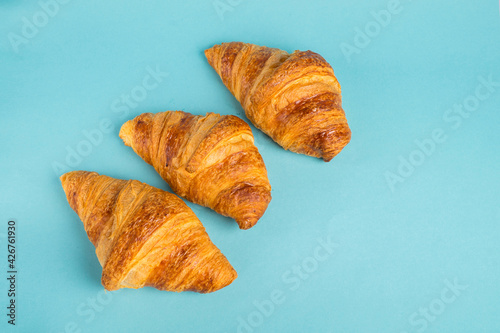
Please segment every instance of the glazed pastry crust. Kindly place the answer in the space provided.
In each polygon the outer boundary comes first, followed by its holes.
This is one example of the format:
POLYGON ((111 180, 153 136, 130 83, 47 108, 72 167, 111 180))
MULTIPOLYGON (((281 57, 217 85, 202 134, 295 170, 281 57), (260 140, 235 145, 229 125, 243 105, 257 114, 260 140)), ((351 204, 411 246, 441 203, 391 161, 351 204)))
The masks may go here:
POLYGON ((225 85, 241 104, 247 116, 253 124, 264 132, 284 148, 294 152, 322 158, 328 162, 342 150, 350 141, 351 133, 342 107, 340 86, 331 67, 322 56, 311 51, 296 51, 291 54, 279 49, 238 42, 231 42, 213 46, 205 51, 208 62, 217 72, 225 85))
POLYGON ((255 225, 266 209, 271 199, 271 188, 263 160, 256 147, 250 127, 242 119, 231 115, 225 116, 209 113, 205 116, 198 116, 180 111, 167 111, 155 114, 145 113, 125 123, 122 127, 119 134, 126 145, 132 147, 136 153, 148 163, 152 165, 174 192, 192 202, 211 208, 220 214, 234 218, 241 229, 247 229, 255 225))
POLYGON ((61 176, 62 185, 71 208, 79 215, 90 240, 95 246, 98 259, 103 268, 101 283, 109 291, 123 288, 139 288, 148 286, 163 290, 179 292, 188 290, 203 293, 213 292, 230 284, 238 276, 226 258, 211 241, 203 226, 191 209, 179 198, 173 194, 161 190, 135 180, 119 180, 92 172, 80 171, 72 171, 61 176))

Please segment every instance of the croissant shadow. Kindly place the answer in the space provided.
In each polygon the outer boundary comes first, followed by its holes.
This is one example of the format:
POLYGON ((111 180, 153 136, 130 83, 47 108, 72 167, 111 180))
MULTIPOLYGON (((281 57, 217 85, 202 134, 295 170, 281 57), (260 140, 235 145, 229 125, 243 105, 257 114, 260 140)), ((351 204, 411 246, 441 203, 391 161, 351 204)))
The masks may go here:
MULTIPOLYGON (((74 265, 80 272, 75 273, 81 275, 91 287, 103 288, 100 282, 102 273, 102 268, 97 259, 94 246, 92 244, 87 238, 79 237, 77 247, 78 249, 75 254, 75 260, 76 264, 74 265)), ((75 229, 75 233, 86 235, 86 232, 81 222, 80 222, 77 217, 71 219, 75 229)))
POLYGON ((88 243, 85 247, 85 258, 82 254, 82 260, 86 262, 81 266, 85 269, 85 274, 89 280, 88 283, 95 287, 102 288, 102 284, 100 283, 102 274, 102 268, 100 265, 96 255, 92 244, 89 240, 88 243))
POLYGON ((218 214, 218 213, 211 209, 188 201, 182 198, 181 198, 194 212, 197 215, 204 226, 209 229, 217 228, 221 228, 225 231, 232 232, 236 229, 239 229, 237 225, 232 218, 218 214))

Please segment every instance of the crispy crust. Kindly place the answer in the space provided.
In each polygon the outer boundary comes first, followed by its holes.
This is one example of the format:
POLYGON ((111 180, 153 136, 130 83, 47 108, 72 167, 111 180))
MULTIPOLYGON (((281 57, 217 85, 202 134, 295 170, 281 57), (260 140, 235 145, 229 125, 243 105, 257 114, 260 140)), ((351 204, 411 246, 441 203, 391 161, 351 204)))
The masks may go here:
POLYGON ((319 54, 309 51, 296 51, 290 54, 282 50, 238 42, 219 44, 205 51, 208 62, 217 72, 226 86, 242 105, 248 118, 259 128, 284 148, 291 151, 321 158, 328 162, 335 156, 350 142, 351 134, 341 103, 341 89, 331 66, 319 54))
POLYGON ((120 136, 126 145, 132 147, 136 153, 154 168, 176 193, 190 201, 211 208, 220 214, 234 218, 241 229, 248 229, 255 225, 265 211, 271 199, 271 188, 264 163, 255 145, 250 126, 235 115, 223 116, 209 112, 206 116, 197 116, 181 111, 167 111, 155 114, 145 113, 125 123, 120 130, 120 136))
POLYGON ((109 291, 123 288, 138 288, 149 286, 162 290, 181 292, 188 290, 203 293, 213 292, 230 284, 238 275, 221 252, 211 241, 203 226, 193 212, 181 199, 174 195, 135 180, 119 180, 92 172, 80 171, 72 171, 61 176, 62 185, 70 205, 80 217, 89 238, 96 248, 96 253, 103 270, 101 283, 109 291))

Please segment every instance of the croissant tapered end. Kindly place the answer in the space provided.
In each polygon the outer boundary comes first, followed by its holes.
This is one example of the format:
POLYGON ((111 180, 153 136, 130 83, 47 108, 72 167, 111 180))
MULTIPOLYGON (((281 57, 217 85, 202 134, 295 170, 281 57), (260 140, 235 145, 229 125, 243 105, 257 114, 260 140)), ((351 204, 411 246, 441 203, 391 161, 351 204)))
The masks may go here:
MULTIPOLYGON (((328 132, 321 138, 320 143, 320 147, 318 155, 326 162, 330 161, 350 142, 351 138, 351 131, 347 124, 348 123, 343 123, 336 127, 335 131, 328 132)), ((313 153, 309 155, 314 155, 313 153)))
POLYGON ((61 183, 66 195, 68 202, 73 210, 77 211, 76 200, 76 196, 78 189, 79 182, 76 181, 77 177, 78 171, 72 171, 74 172, 69 172, 62 175, 60 178, 61 183))
POLYGON ((131 146, 132 144, 131 138, 132 138, 134 123, 131 119, 122 125, 122 126, 119 132, 119 137, 123 140, 125 145, 127 146, 131 146))
POLYGON ((67 196, 67 198, 69 202, 73 209, 72 201, 75 201, 73 200, 69 200, 71 199, 75 196, 76 196, 78 188, 81 183, 80 178, 85 176, 89 173, 81 171, 80 171, 72 171, 64 174, 60 176, 61 183, 64 190, 67 196))
POLYGON ((215 253, 209 257, 205 264, 199 264, 195 267, 195 271, 190 274, 183 274, 184 281, 179 281, 169 273, 176 273, 179 269, 171 265, 182 265, 185 259, 182 247, 176 254, 178 258, 174 261, 164 261, 152 271, 145 286, 153 287, 160 290, 183 291, 192 291, 200 293, 210 293, 221 289, 232 283, 237 277, 237 273, 221 252, 215 253))
POLYGON ((175 195, 134 180, 127 181, 100 175, 94 172, 75 171, 62 175, 61 181, 70 205, 80 217, 89 238, 96 248, 96 254, 103 268, 101 283, 109 291, 123 288, 138 288, 149 286, 159 289, 178 292, 185 291, 193 291, 207 293, 218 290, 230 284, 238 275, 226 258, 210 240, 203 226, 189 207, 175 195))
POLYGON ((78 214, 83 223, 90 241, 97 247, 100 236, 111 214, 112 205, 110 201, 116 200, 117 189, 123 186, 126 181, 122 180, 115 180, 111 183, 112 177, 100 176, 97 172, 79 171, 73 171, 63 174, 60 178, 62 185, 71 208, 78 214), (98 206, 103 209, 94 209, 98 206), (101 192, 106 188, 107 192, 101 192))
POLYGON ((98 174, 94 173, 85 171, 71 171, 60 176, 61 183, 66 195, 68 202, 73 210, 79 214, 79 210, 83 208, 82 203, 79 199, 79 194, 81 193, 80 189, 84 182, 89 176, 98 174))
POLYGON ((220 55, 221 49, 220 45, 216 45, 213 47, 205 50, 204 53, 211 67, 213 67, 219 74, 220 65, 215 61, 220 59, 220 55))
POLYGON ((238 224, 240 229, 248 229, 254 226, 265 212, 271 200, 271 195, 269 189, 263 186, 237 186, 226 193, 222 193, 220 203, 221 206, 217 206, 215 210, 222 211, 226 211, 229 216, 233 216, 238 224))
POLYGON ((123 124, 119 132, 119 136, 127 146, 133 147, 133 148, 147 163, 151 164, 151 158, 149 148, 151 131, 153 124, 154 115, 150 113, 144 113, 134 119, 130 120, 123 124))
POLYGON ((216 45, 205 51, 208 62, 220 76, 223 83, 241 104, 247 116, 256 126, 284 148, 294 152, 321 158, 327 162, 340 152, 350 140, 350 132, 341 101, 341 88, 330 65, 321 55, 311 51, 296 51, 290 54, 282 50, 240 42, 232 42, 216 45))

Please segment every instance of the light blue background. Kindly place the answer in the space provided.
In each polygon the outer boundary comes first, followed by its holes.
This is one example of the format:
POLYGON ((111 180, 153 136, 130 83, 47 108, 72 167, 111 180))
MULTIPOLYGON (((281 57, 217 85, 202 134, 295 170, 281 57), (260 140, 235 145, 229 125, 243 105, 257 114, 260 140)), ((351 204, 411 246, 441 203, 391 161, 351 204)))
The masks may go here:
POLYGON ((286 299, 252 331, 259 332, 500 332, 500 134, 500 87, 455 128, 443 118, 447 110, 474 94, 480 76, 500 82, 500 19, 498 1, 401 0, 401 11, 348 61, 340 46, 343 42, 354 46, 355 28, 363 29, 374 20, 370 12, 384 10, 390 1, 241 1, 219 16, 211 0, 194 2, 154 1, 70 1, 15 53, 8 37, 10 33, 21 34, 24 16, 31 21, 40 8, 36 1, 1 1, 0 6, 0 185, 0 270, 6 272, 5 231, 9 217, 18 221, 18 325, 14 328, 6 324, 7 287, 3 272, 0 276, 0 331, 61 333, 71 321, 82 332, 237 332, 238 318, 259 320, 254 303, 270 299, 271 292, 281 289, 286 299), (102 119, 109 119, 115 127, 74 169, 91 170, 118 178, 134 178, 163 189, 169 189, 159 176, 117 137, 121 123, 141 113, 180 109, 199 115, 211 111, 245 117, 242 110, 204 58, 203 50, 219 42, 242 41, 294 51, 311 49, 321 54, 331 63, 342 86, 343 104, 353 134, 351 143, 330 163, 285 151, 253 127, 255 139, 268 168, 273 199, 265 215, 253 229, 241 232, 234 222, 200 206, 189 203, 214 241, 240 274, 231 286, 210 295, 162 292, 150 288, 114 291, 108 304, 91 311, 90 303, 103 289, 100 283, 101 269, 77 215, 69 208, 52 163, 65 163, 67 146, 73 149, 85 139, 82 130, 97 130, 102 119), (431 139, 434 129, 443 129, 447 139, 392 190, 385 178, 388 171, 397 174, 400 158, 418 154, 415 140, 431 139), (125 116, 112 110, 112 103, 141 83, 149 66, 169 73, 162 83, 125 116), (284 278, 294 266, 310 261, 319 239, 330 237, 338 246, 333 253, 296 288, 284 278), (439 305, 442 290, 455 279, 467 288, 424 328, 418 309, 439 305), (409 322, 415 312, 420 323, 409 322))

